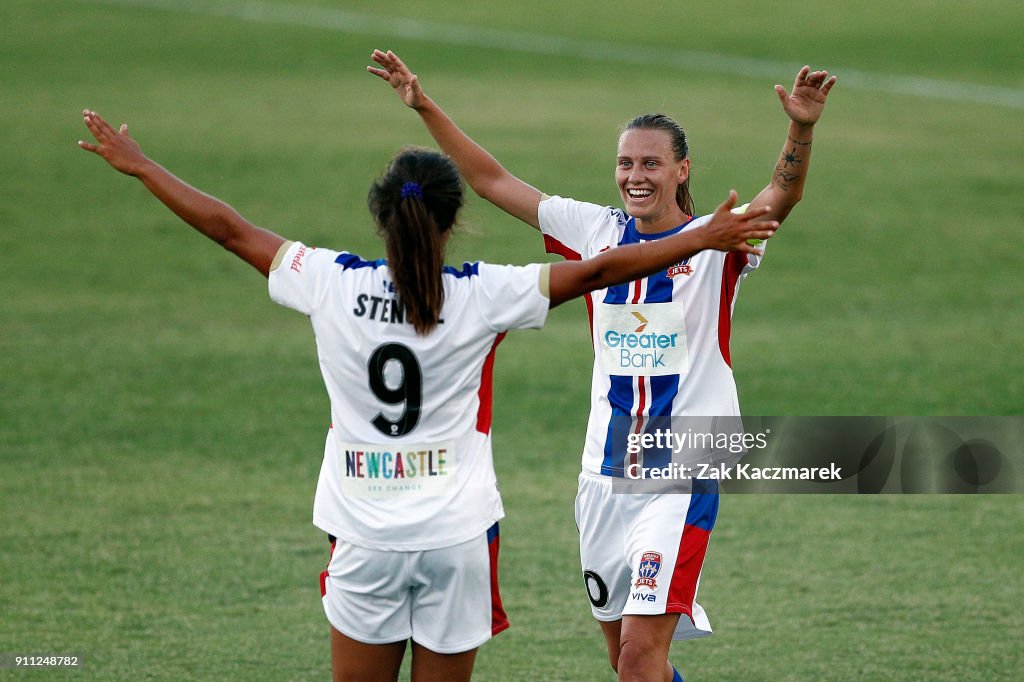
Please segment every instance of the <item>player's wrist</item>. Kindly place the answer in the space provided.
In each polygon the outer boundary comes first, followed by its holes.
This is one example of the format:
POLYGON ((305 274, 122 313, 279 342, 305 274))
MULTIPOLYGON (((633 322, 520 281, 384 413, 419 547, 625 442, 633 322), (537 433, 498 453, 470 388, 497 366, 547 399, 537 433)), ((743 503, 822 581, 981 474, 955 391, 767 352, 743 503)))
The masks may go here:
POLYGON ((124 171, 127 174, 142 180, 152 177, 154 173, 160 166, 147 157, 143 157, 124 171))
POLYGON ((801 144, 810 143, 813 138, 814 122, 808 123, 799 122, 795 121, 791 121, 789 131, 789 137, 794 143, 801 144))
POLYGON ((711 221, 701 226, 680 234, 679 236, 687 235, 696 242, 693 245, 695 250, 717 249, 712 228, 714 221, 714 216, 711 221))
POLYGON ((431 110, 437 110, 438 108, 431 98, 424 93, 421 97, 418 103, 409 105, 413 110, 422 115, 428 114, 431 110))

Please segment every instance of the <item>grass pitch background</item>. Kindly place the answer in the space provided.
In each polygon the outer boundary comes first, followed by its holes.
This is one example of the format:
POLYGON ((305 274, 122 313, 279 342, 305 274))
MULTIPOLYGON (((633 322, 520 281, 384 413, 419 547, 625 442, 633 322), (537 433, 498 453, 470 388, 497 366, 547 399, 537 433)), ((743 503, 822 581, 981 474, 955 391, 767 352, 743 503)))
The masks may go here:
MULTIPOLYGON (((749 198, 767 182, 786 127, 772 88, 806 62, 841 76, 818 130, 806 198, 771 244, 763 269, 745 282, 734 316, 732 355, 745 413, 811 415, 1020 414, 1024 403, 1019 232, 1024 150, 1019 108, 941 99, 845 86, 843 69, 1023 90, 1017 3, 987 1, 981 10, 951 2, 780 5, 740 1, 643 9, 616 3, 427 4, 346 2, 344 8, 383 23, 394 17, 606 42, 602 60, 455 45, 443 36, 402 40, 385 27, 360 33, 159 8, 224 8, 224 3, 6 1, 0 28, 5 120, 0 130, 0 485, 0 653, 80 653, 88 679, 302 679, 328 676, 330 657, 315 578, 326 559, 325 541, 308 520, 328 412, 307 320, 268 301, 262 278, 182 225, 139 186, 76 148, 83 106, 129 126, 146 151, 169 169, 288 238, 382 256, 364 207, 368 184, 402 143, 431 144, 416 117, 363 69, 372 47, 394 48, 419 72, 429 93, 511 170, 545 191, 615 205, 612 165, 617 126, 638 112, 663 109, 681 121, 691 137, 693 189, 700 211, 711 210, 732 186, 749 198), (679 48, 793 64, 774 75, 741 76, 667 66, 661 56, 679 48)), ((725 496, 701 591, 717 635, 672 650, 689 679, 1013 679, 1024 666, 1020 537, 1024 507, 1019 497, 795 497, 725 496)), ((503 523, 502 591, 514 628, 483 647, 476 670, 480 680, 591 680, 612 678, 580 584, 572 504, 587 407, 590 362, 583 306, 570 304, 554 312, 545 331, 511 334, 496 366, 495 458, 509 516, 503 523)), ((452 257, 523 263, 542 258, 538 235, 471 196, 452 257)), ((226 6, 289 8, 296 15, 341 3, 280 1, 226 6)))

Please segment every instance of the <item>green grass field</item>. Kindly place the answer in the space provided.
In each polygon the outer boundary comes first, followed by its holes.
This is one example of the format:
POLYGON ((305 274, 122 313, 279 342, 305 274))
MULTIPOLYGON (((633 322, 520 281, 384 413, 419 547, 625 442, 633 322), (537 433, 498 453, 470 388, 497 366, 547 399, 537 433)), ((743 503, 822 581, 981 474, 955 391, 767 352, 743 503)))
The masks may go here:
MULTIPOLYGON (((373 47, 394 48, 418 71, 428 92, 513 172, 545 191, 613 205, 618 199, 612 178, 616 128, 637 113, 660 109, 680 119, 690 135, 694 194, 700 211, 710 211, 732 187, 748 199, 768 181, 787 123, 771 88, 807 61, 841 77, 818 129, 806 198, 773 241, 763 268, 745 283, 735 312, 732 355, 744 411, 753 415, 1020 415, 1024 406, 1021 221, 1024 74, 1018 3, 993 0, 980 8, 952 2, 773 4, 741 0, 650 8, 611 2, 411 3, 292 1, 5 0, 0 35, 5 111, 0 138, 0 533, 0 653, 75 653, 84 657, 81 679, 323 679, 329 676, 328 634, 316 584, 328 547, 308 519, 329 413, 307 320, 268 301, 262 278, 176 220, 140 187, 77 148, 83 106, 127 123, 148 153, 188 181, 233 203, 249 218, 290 238, 381 257, 364 203, 369 183, 401 144, 430 144, 416 117, 363 68, 373 47), (478 46, 457 28, 511 31, 513 46, 478 46), (925 96, 886 86, 892 76, 925 78, 925 96), (772 74, 731 72, 729 56, 751 59, 772 74), (1011 102, 993 105, 960 92, 994 88, 1011 102), (682 49, 720 55, 686 69, 682 49), (321 10, 342 6, 354 15, 335 26, 321 10), (550 54, 551 37, 572 38, 564 54, 550 54), (585 40, 606 45, 600 55, 584 55, 585 40)), ((1021 496, 726 496, 700 590, 717 635, 674 647, 672 657, 691 680, 1012 680, 1024 669, 1021 496)), ((496 367, 495 456, 508 516, 502 525, 503 597, 514 627, 483 648, 476 667, 479 680, 612 680, 581 584, 572 507, 586 418, 591 360, 582 304, 555 310, 545 330, 509 335, 496 367)), ((545 258, 537 235, 473 196, 451 258, 523 263, 545 258)))

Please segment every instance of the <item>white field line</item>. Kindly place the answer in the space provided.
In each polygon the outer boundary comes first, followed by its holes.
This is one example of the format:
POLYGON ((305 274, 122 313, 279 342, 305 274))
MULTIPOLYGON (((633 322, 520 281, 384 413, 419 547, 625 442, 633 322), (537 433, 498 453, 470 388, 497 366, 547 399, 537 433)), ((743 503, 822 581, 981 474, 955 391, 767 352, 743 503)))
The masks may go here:
MULTIPOLYGON (((208 16, 225 17, 265 24, 289 25, 357 34, 376 34, 397 38, 533 54, 584 59, 623 64, 650 65, 654 60, 660 65, 684 70, 749 77, 763 77, 787 85, 801 64, 735 56, 726 54, 666 48, 652 49, 614 43, 413 19, 407 19, 314 6, 276 4, 263 0, 79 0, 86 3, 153 9, 208 16)), ((838 68, 830 68, 840 79, 841 87, 868 91, 1024 109, 1024 90, 1004 87, 893 74, 885 74, 838 68)))

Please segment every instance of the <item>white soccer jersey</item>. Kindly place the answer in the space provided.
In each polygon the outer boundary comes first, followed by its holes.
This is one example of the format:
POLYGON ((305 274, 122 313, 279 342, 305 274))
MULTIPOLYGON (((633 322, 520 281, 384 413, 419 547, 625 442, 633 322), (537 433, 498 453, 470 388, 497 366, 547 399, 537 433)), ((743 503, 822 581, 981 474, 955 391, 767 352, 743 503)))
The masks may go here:
MULTIPOLYGON (((652 276, 588 294, 586 300, 590 317, 595 358, 592 383, 592 404, 583 456, 583 471, 622 477, 624 468, 638 461, 626 449, 628 434, 672 427, 672 417, 701 416, 739 416, 739 404, 729 356, 731 314, 741 280, 759 265, 760 257, 743 253, 707 250, 652 276)), ((557 197, 547 198, 539 204, 539 220, 547 251, 571 259, 587 259, 616 246, 660 239, 704 224, 711 216, 697 217, 675 229, 653 235, 638 233, 633 219, 618 209, 557 197)), ((643 466, 665 466, 670 452, 642 452, 643 466)))
POLYGON ((491 378, 495 349, 508 329, 542 327, 550 302, 539 289, 540 265, 519 267, 472 263, 444 269, 445 300, 439 326, 423 337, 406 321, 385 260, 367 261, 348 253, 312 248, 292 242, 268 280, 272 300, 310 316, 314 330, 320 366, 330 400, 332 425, 328 436, 314 504, 314 525, 353 544, 381 550, 416 551, 451 546, 481 535, 504 515, 493 468, 491 449, 491 378))

